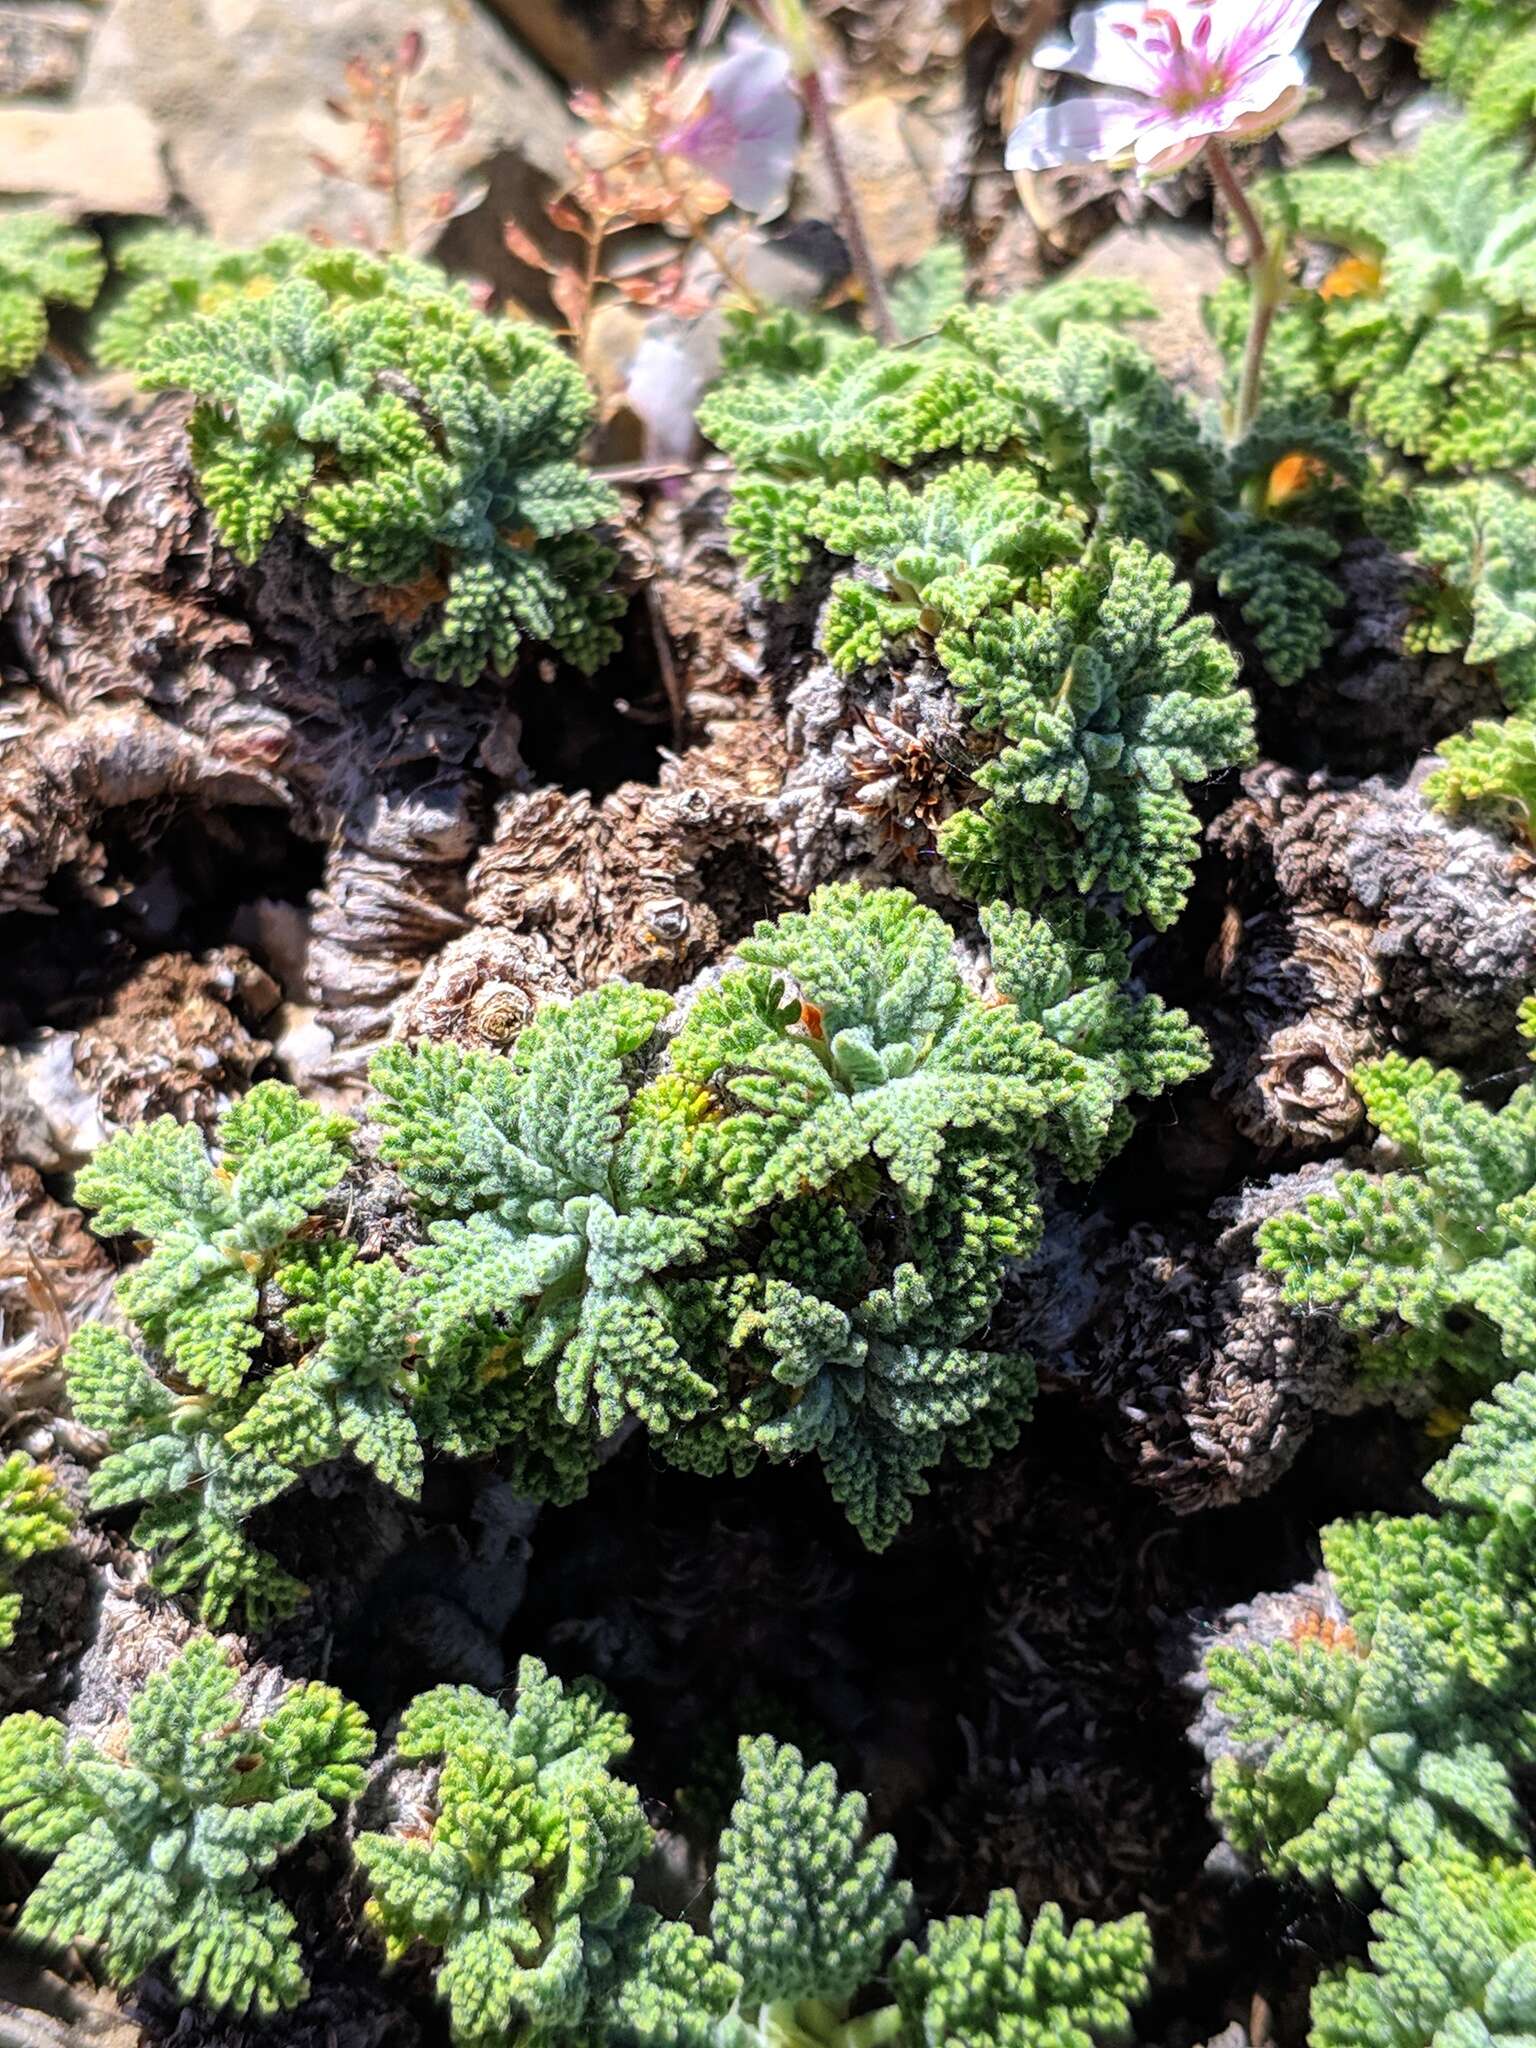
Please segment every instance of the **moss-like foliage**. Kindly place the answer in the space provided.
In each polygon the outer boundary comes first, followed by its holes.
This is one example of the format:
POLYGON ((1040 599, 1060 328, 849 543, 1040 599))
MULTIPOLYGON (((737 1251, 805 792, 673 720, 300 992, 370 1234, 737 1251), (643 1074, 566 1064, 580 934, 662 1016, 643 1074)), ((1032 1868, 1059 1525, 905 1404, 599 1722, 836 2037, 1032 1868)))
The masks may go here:
POLYGON ((105 275, 105 261, 95 237, 42 210, 0 213, 0 389, 30 369, 48 342, 48 305, 88 308, 93 302, 105 275))
POLYGON ((339 1181, 349 1164, 351 1124, 302 1101, 293 1089, 274 1082, 260 1084, 220 1119, 212 1152, 196 1127, 166 1116, 110 1139, 76 1178, 76 1197, 96 1218, 93 1228, 102 1236, 130 1234, 148 1245, 148 1256, 119 1282, 118 1303, 191 1387, 222 1396, 239 1388, 258 1340, 254 1322, 262 1284, 293 1237, 339 1181))
POLYGON ((928 335, 894 350, 784 318, 740 322, 727 348, 727 376, 701 409, 701 424, 736 462, 729 530, 740 563, 773 597, 788 597, 829 556, 838 571, 820 624, 820 646, 842 672, 930 657, 949 675, 976 739, 975 778, 988 797, 952 820, 941 850, 966 893, 1036 906, 1083 890, 1121 898, 1125 910, 1168 924, 1186 899, 1196 825, 1183 788, 1252 757, 1251 723, 1235 660, 1190 595, 1229 606, 1271 680, 1288 685, 1314 669, 1331 642, 1341 593, 1330 571, 1346 538, 1361 531, 1366 454, 1316 390, 1264 412, 1238 447, 1226 447, 1120 326, 1147 309, 1128 287, 1066 282, 997 306, 951 306, 928 335))
POLYGON ((1026 1934, 1022 1913, 1012 1892, 993 1892, 983 1914, 930 1921, 922 1947, 909 1943, 894 1960, 893 1979, 906 2030, 901 2038, 917 2048, 960 2042, 968 2048, 1008 2048, 1036 2042, 1078 2048, 1133 2040, 1133 2008, 1143 1999, 1153 1947, 1145 1920, 1138 1914, 1106 1925, 1082 1921, 1068 1927, 1058 1906, 1043 1905, 1026 1934))
MULTIPOLYGON (((252 248, 231 247, 191 228, 154 226, 127 233, 111 245, 112 277, 91 324, 91 349, 98 362, 112 368, 137 371, 152 346, 171 326, 196 316, 218 312, 234 301, 264 297, 283 279, 302 272, 304 265, 315 257, 316 245, 301 235, 278 236, 252 248)), ((395 261, 402 276, 412 271, 430 282, 433 274, 422 267, 395 261)))
POLYGON ((1407 499, 1411 524, 1406 537, 1428 578, 1416 591, 1416 614, 1405 637, 1410 646, 1429 653, 1461 652, 1470 663, 1490 665, 1504 700, 1515 710, 1536 704, 1536 496, 1520 478, 1499 474, 1413 490, 1407 499))
POLYGON ((414 1948, 437 1951, 436 1988, 449 2005, 453 2039, 465 2047, 510 2040, 537 2048, 968 2048, 1109 2048, 1130 2038, 1132 2009, 1145 1995, 1152 1952, 1143 1916, 1067 1929, 1057 1908, 1045 1907, 1027 1933, 1012 1893, 994 1893, 984 1916, 932 1921, 920 1942, 901 1942, 912 1916, 912 1888, 896 1876, 893 1839, 869 1833, 866 1800, 841 1790, 830 1765, 808 1766, 795 1747, 760 1736, 740 1740, 740 1790, 719 1840, 706 1925, 664 1918, 634 1896, 653 1840, 638 1794, 613 1768, 629 1750, 628 1724, 591 1685, 564 1686, 531 1657, 522 1659, 515 1705, 507 1711, 468 1687, 441 1687, 413 1701, 400 1724, 399 1755, 439 1766, 423 1815, 356 1844, 370 1892, 367 1912, 395 1961, 414 1948))
POLYGON ((121 1332, 91 1323, 76 1335, 64 1357, 71 1403, 77 1418, 106 1437, 108 1453, 91 1477, 90 1505, 99 1512, 143 1503, 133 1527, 133 1542, 156 1557, 150 1580, 162 1593, 191 1595, 203 1620, 220 1627, 238 1607, 254 1629, 293 1609, 303 1588, 246 1535, 242 1526, 250 1515, 289 1489, 297 1476, 291 1465, 260 1454, 239 1455, 230 1439, 253 1405, 249 1395, 207 1396, 185 1388, 150 1363, 121 1332))
POLYGON ((1315 388, 1287 398, 1277 390, 1242 440, 1230 450, 1220 487, 1197 513, 1197 545, 1191 550, 1197 583, 1233 604, 1270 679, 1283 687, 1299 682, 1318 668, 1332 644, 1343 594, 1331 571, 1346 541, 1367 530, 1373 493, 1365 448, 1356 432, 1331 413, 1315 388))
POLYGON ((1462 2042, 1488 2048, 1518 2048, 1536 2032, 1536 1872, 1528 1862, 1499 1857, 1479 1858, 1446 1847, 1431 1859, 1414 1865, 1385 1890, 1380 1907, 1371 1915, 1370 1970, 1352 1965, 1329 1973, 1313 1993, 1311 2048, 1440 2048, 1462 2042))
POLYGON ((634 1916, 598 2013, 595 2048, 950 2048, 1007 2048, 1037 2042, 1067 2048, 1109 2048, 1132 2037, 1132 2008, 1145 1996, 1152 1949, 1143 1916, 1067 1929, 1057 1907, 1044 1907, 1027 1933, 1014 1895, 994 1892, 983 1915, 932 1920, 921 1937, 890 1953, 912 1914, 910 1888, 894 1876, 895 1846, 889 1836, 868 1837, 865 1801, 840 1791, 830 1766, 807 1767, 796 1749, 761 1736, 740 1742, 741 1792, 720 1842, 707 1934, 641 1911, 634 1916))
POLYGON ((423 1443, 466 1456, 498 1450, 520 1490, 540 1499, 572 1500, 629 1416, 645 1423, 657 1456, 702 1475, 814 1454, 851 1521, 871 1547, 891 1542, 946 1453, 978 1466, 1015 1441, 1035 1387, 1029 1360, 983 1342, 1009 1259, 1029 1252, 1039 1232, 1038 1158, 1087 1179, 1126 1141, 1135 1099, 1158 1094, 1204 1066, 1205 1044, 1183 1013, 1129 991, 1119 928, 1098 912, 1050 923, 1000 908, 989 914, 997 995, 989 1001, 965 979, 948 925, 904 891, 829 886, 802 912, 759 925, 734 963, 677 1009, 671 996, 621 982, 539 1010, 507 1056, 443 1045, 385 1047, 372 1064, 377 1151, 421 1219, 420 1239, 400 1258, 369 1256, 346 1238, 337 1185, 350 1164, 350 1125, 265 1082, 220 1121, 213 1146, 169 1118, 112 1139, 78 1181, 103 1230, 148 1241, 118 1290, 139 1339, 93 1324, 77 1335, 67 1361, 75 1413, 109 1440, 91 1492, 98 1508, 144 1503, 134 1536, 157 1555, 155 1581, 219 1623, 241 1602, 253 1625, 293 1604, 300 1591, 250 1539, 244 1524, 310 1466, 350 1454, 405 1494, 419 1489, 423 1443))
POLYGON ((1205 1663, 1227 1741, 1213 1771, 1213 1812, 1231 1839, 1279 1872, 1379 1902, 1368 1969, 1351 1966, 1326 1975, 1313 1998, 1313 2048, 1422 2048, 1526 2040, 1533 2019, 1531 1877, 1518 1776, 1536 1761, 1536 1332, 1528 1235, 1536 1150, 1532 1087, 1522 1086, 1499 1111, 1465 1099, 1455 1076, 1393 1055, 1356 1072, 1373 1120, 1405 1158, 1401 1172, 1340 1174, 1332 1190, 1260 1226, 1263 1257, 1295 1304, 1328 1310, 1372 1339, 1362 1364, 1372 1376, 1424 1373, 1492 1387, 1450 1452, 1425 1478, 1439 1514, 1377 1515, 1327 1528, 1322 1552, 1344 1620, 1312 1625, 1303 1614, 1289 1639, 1213 1648, 1205 1663))
POLYGON ((140 1342, 117 1329, 89 1323, 75 1335, 64 1360, 76 1417, 105 1436, 109 1452, 91 1478, 90 1503, 102 1511, 142 1502, 133 1539, 158 1556, 151 1578, 164 1592, 191 1594, 204 1621, 220 1626, 239 1605, 253 1628, 294 1606, 303 1589, 244 1532, 247 1517, 292 1487, 300 1470, 350 1453, 403 1493, 418 1492, 423 1458, 410 1410, 414 1314, 408 1282, 392 1261, 361 1261, 354 1246, 314 1234, 314 1219, 350 1164, 352 1124, 303 1102, 291 1087, 262 1082, 221 1118, 211 1150, 198 1130, 167 1117, 111 1139, 77 1178, 77 1194, 104 1235, 133 1232, 148 1254, 119 1281, 118 1298, 140 1342))
POLYGON ((366 1833, 356 1848, 369 1888, 368 1918, 382 1933, 391 1962, 420 1941, 440 1951, 436 1986, 450 2008, 453 2037, 457 2043, 550 2042, 580 2034, 592 2003, 592 1987, 609 1963, 616 1929, 631 1910, 632 1873, 652 1844, 639 1794, 610 1768, 631 1747, 626 1722, 588 1685, 566 1690, 537 1660, 526 1656, 519 1667, 516 1709, 510 1714, 470 1687, 441 1687, 414 1700, 401 1721, 396 1747, 402 1758, 440 1762, 430 1824, 405 1834, 366 1833))
MULTIPOLYGON (((429 1243, 410 1257, 422 1290, 423 1398, 432 1435, 465 1449, 511 1444, 523 1459, 523 1483, 563 1495, 580 1487, 602 1440, 631 1412, 643 1418, 661 1457, 705 1473, 813 1451, 865 1541, 883 1546, 907 1518, 926 1469, 947 1449, 975 1463, 1012 1441, 1033 1389, 1028 1362, 971 1348, 995 1303, 1004 1258, 1030 1244, 1037 1228, 1032 1156, 1055 1139, 1091 1063, 1011 1006, 989 1009, 962 983, 945 923, 901 891, 821 890, 810 912, 759 927, 739 966, 696 997, 658 1062, 651 1046, 670 1000, 623 983, 540 1013, 507 1058, 440 1047, 383 1052, 375 1063, 383 1149, 429 1220, 429 1243)), ((1165 1086, 1194 1042, 1175 1029, 1165 1051, 1165 1086)))
POLYGON ((73 1526, 73 1514, 52 1473, 19 1450, 0 1462, 0 1651, 14 1643, 23 1597, 13 1582, 15 1571, 32 1557, 59 1549, 68 1542, 73 1526))
POLYGON ((1536 725, 1527 717, 1514 716, 1501 721, 1478 721, 1468 732, 1443 741, 1439 750, 1442 765, 1422 785, 1427 802, 1454 818, 1468 815, 1529 843, 1536 835, 1536 725))
POLYGON ((1235 684, 1239 665, 1204 615, 1188 616, 1189 592, 1173 580, 1172 563, 1138 542, 1112 542, 1093 566, 1059 568, 1040 580, 1035 604, 993 609, 972 626, 947 629, 938 637, 937 651, 975 730, 999 742, 974 773, 988 797, 979 808, 956 813, 940 834, 940 848, 967 894, 1036 906, 1057 894, 1107 892, 1161 929, 1175 921, 1187 898, 1201 829, 1183 787, 1251 756, 1252 702, 1235 684))
POLYGON ((1529 1861, 1517 1775, 1536 1761, 1536 1724, 1529 1710, 1536 1670, 1536 1375, 1525 1371, 1475 1407, 1461 1439, 1426 1479, 1443 1512, 1337 1524, 1324 1533, 1324 1557, 1348 1622, 1262 1646, 1217 1647, 1206 1664, 1234 1748, 1215 1765, 1214 1812, 1233 1840, 1275 1869, 1364 1898, 1376 1893, 1369 1961, 1325 1974, 1312 1999, 1312 2048, 1449 2048, 1449 2043, 1523 2044, 1536 2021, 1536 1876, 1529 1861))
MULTIPOLYGON (((414 1770, 395 1826, 356 1835, 368 1921, 392 1965, 411 1955, 429 1964, 461 2048, 880 2048, 1110 2048, 1131 2039, 1131 2012, 1146 1994, 1152 1952, 1144 1916, 1069 1928, 1052 1905, 1027 1930, 1013 1894, 994 1892, 983 1914, 934 1920, 912 1940, 913 1889, 896 1874, 893 1839, 869 1833, 867 1802, 789 1744, 758 1735, 739 1742, 740 1788, 714 1854, 709 1903, 698 1924, 664 1917, 638 1896, 656 1840, 639 1793, 616 1770, 631 1748, 627 1722, 592 1682, 564 1683, 524 1656, 509 1706, 466 1686, 440 1686, 413 1699, 399 1722, 394 1758, 414 1770)), ((53 1861, 21 1911, 22 1935, 99 1949, 109 1979, 125 1987, 162 1959, 182 1996, 239 2014, 269 2015, 302 1999, 307 1987, 292 1915, 262 1880, 275 1863, 361 1791, 373 1739, 359 1711, 327 1685, 241 1685, 220 1647, 200 1637, 143 1687, 123 1725, 90 1742, 33 1713, 0 1721, 0 1841, 53 1861)))
POLYGON ((1126 988, 1127 960, 1115 922, 1092 911, 1052 923, 1000 908, 988 913, 997 996, 987 1001, 964 977, 948 925, 904 891, 832 886, 742 943, 739 960, 686 1003, 622 981, 540 1010, 507 1055, 437 1045, 385 1047, 372 1064, 378 1161, 396 1173, 423 1229, 402 1258, 369 1256, 347 1239, 337 1185, 351 1162, 350 1125, 265 1082, 219 1122, 213 1144, 168 1118, 112 1139, 77 1183, 104 1233, 135 1232, 148 1253, 118 1284, 135 1333, 88 1324, 66 1357, 74 1411, 109 1442, 90 1494, 98 1509, 142 1503, 134 1539, 158 1555, 153 1580, 219 1624, 240 1604, 253 1627, 292 1606, 302 1591, 250 1537, 245 1524, 313 1465, 351 1455, 408 1496, 420 1490, 424 1444, 467 1456, 496 1450, 521 1491, 547 1501, 577 1498, 612 1436, 637 1416, 660 1458, 705 1475, 814 1454, 851 1521, 872 1548, 892 1541, 944 1455, 978 1466, 1014 1442, 1034 1396, 1030 1361, 983 1343, 1007 1264, 1038 1238, 1037 1159, 1090 1178, 1130 1135, 1133 1103, 1175 1085, 1205 1065, 1205 1043, 1183 1013, 1126 988))
POLYGON ((1481 1858, 1522 1853, 1526 1833, 1511 1773, 1536 1760, 1536 1726, 1529 1709, 1536 1672, 1532 1475, 1536 1470, 1536 1378, 1526 1372, 1477 1409, 1460 1443, 1427 1480, 1445 1512, 1336 1524, 1324 1533, 1324 1554, 1349 1627, 1260 1647, 1218 1647, 1206 1662, 1236 1750, 1216 1765, 1213 1808, 1230 1837, 1277 1868, 1358 1895, 1447 1850, 1481 1858))
POLYGON ((995 306, 961 306, 946 313, 936 333, 893 351, 829 328, 789 329, 783 315, 762 329, 743 316, 726 348, 726 377, 700 410, 701 426, 738 464, 729 529, 742 564, 773 596, 786 597, 802 580, 816 546, 828 544, 828 529, 858 538, 859 497, 841 488, 865 480, 894 480, 939 457, 1007 464, 1015 496, 1022 487, 1107 519, 1111 531, 1159 544, 1168 530, 1170 501, 1211 479, 1218 462, 1194 420, 1145 355, 1118 327, 1155 309, 1135 286, 1068 282, 995 306), (1155 438, 1164 475, 1151 476, 1145 459, 1155 438))
POLYGON ((1536 306, 1536 207, 1519 150, 1494 146, 1472 122, 1448 121, 1430 126, 1414 149, 1369 165, 1310 167, 1260 188, 1259 200, 1275 224, 1332 247, 1342 259, 1321 292, 1304 293, 1279 316, 1276 340, 1278 375, 1293 389, 1344 394, 1357 427, 1388 450, 1420 459, 1431 472, 1518 470, 1536 457, 1536 357, 1531 319, 1536 306))
POLYGON ((616 558, 594 530, 618 511, 616 497, 575 459, 593 410, 583 375, 547 336, 527 324, 492 320, 476 311, 465 292, 416 263, 283 243, 244 262, 231 258, 200 271, 200 260, 156 242, 139 256, 146 273, 118 308, 108 347, 133 356, 147 388, 187 390, 195 399, 189 442, 201 488, 221 535, 243 560, 254 561, 286 518, 344 575, 386 594, 390 617, 428 622, 410 651, 417 666, 446 680, 472 684, 487 668, 505 675, 527 637, 591 672, 615 650, 619 599, 609 586, 616 558), (158 310, 166 322, 143 343, 158 310), (212 309, 179 316, 206 300, 212 309))
POLYGON ((1536 121, 1536 7, 1531 0, 1454 0, 1430 19, 1416 50, 1420 69, 1464 104, 1470 126, 1478 134, 1494 141, 1521 139, 1536 121))
POLYGON ((1529 1222, 1536 1167, 1536 1091, 1524 1084, 1500 1110, 1466 1100, 1456 1076, 1393 1055, 1356 1072, 1371 1118, 1405 1160, 1401 1172, 1340 1174, 1332 1190, 1260 1226, 1263 1257, 1296 1305, 1329 1311, 1371 1338, 1365 1369, 1391 1378, 1410 1371, 1493 1387, 1424 1484, 1440 1512, 1369 1516, 1325 1529, 1322 1550, 1337 1608, 1330 1617, 1308 1599, 1288 1636, 1218 1644, 1206 1656, 1219 1740, 1212 1785, 1213 1813, 1232 1841, 1278 1873, 1376 1902, 1368 1961, 1326 1973, 1313 1996, 1312 2048, 1418 2048, 1525 2043, 1536 2020, 1536 1918, 1523 1787, 1536 1748, 1536 1345, 1529 1222))
POLYGON ((203 1636, 145 1684, 122 1725, 99 1742, 69 1737, 61 1723, 24 1713, 0 1722, 0 1838, 24 1853, 53 1859, 20 1913, 19 1933, 48 1943, 97 1949, 111 1982, 127 1988, 153 1963, 164 1958, 181 1997, 241 2014, 267 2015, 299 2003, 308 1986, 293 1916, 262 1879, 283 1854, 331 1822, 338 1807, 361 1791, 373 1737, 360 1711, 328 1685, 290 1685, 270 1711, 254 1712, 222 1650, 203 1636))
POLYGON ((1536 1084, 1524 1083, 1499 1110, 1466 1096, 1456 1074, 1393 1054, 1358 1068, 1353 1078, 1373 1123, 1404 1155, 1403 1169, 1381 1174, 1352 1170, 1339 1173, 1329 1189, 1263 1223, 1258 1234, 1263 1266, 1280 1276, 1285 1299, 1296 1306, 1327 1310, 1362 1337, 1361 1372, 1375 1382, 1436 1374, 1452 1385, 1486 1387, 1536 1363, 1536 1084))

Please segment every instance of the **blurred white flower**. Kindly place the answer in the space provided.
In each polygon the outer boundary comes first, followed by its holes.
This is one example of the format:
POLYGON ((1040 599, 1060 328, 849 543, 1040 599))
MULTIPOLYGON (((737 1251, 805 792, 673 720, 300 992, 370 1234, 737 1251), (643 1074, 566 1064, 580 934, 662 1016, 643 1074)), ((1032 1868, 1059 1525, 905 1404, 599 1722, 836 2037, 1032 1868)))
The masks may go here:
POLYGON ((664 152, 682 157, 727 190, 734 205, 764 220, 776 216, 786 206, 801 133, 802 107, 792 83, 790 60, 784 49, 766 42, 747 30, 737 29, 728 40, 726 55, 703 77, 701 95, 681 125, 663 139, 664 152))
POLYGON ((693 455, 697 443, 696 406, 709 378, 699 359, 699 348, 689 346, 688 330, 669 319, 650 322, 631 361, 624 394, 626 403, 642 424, 646 459, 653 462, 686 461, 693 455))

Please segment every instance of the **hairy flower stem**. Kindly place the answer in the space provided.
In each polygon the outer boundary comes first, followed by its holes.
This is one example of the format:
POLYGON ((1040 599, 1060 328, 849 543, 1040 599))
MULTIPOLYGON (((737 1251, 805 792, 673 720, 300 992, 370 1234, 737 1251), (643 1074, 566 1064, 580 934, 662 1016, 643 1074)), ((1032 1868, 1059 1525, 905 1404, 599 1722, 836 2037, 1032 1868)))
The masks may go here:
POLYGON ((889 347, 902 339, 892 316, 883 283, 868 243, 859 204, 850 180, 818 67, 813 65, 796 79, 810 124, 818 140, 834 190, 842 235, 879 339, 889 347))
POLYGON ((1214 182, 1241 224, 1246 240, 1246 265, 1252 293, 1251 313, 1232 428, 1233 441, 1241 440, 1256 417, 1261 390, 1264 354, 1275 314, 1281 304, 1285 285, 1283 244, 1269 244, 1255 212, 1235 174, 1223 144, 1213 137, 1207 144, 1206 155, 1214 182))
POLYGON ((719 238, 691 206, 684 206, 684 220, 689 232, 709 256, 727 282, 754 313, 765 312, 765 301, 722 245, 719 238))

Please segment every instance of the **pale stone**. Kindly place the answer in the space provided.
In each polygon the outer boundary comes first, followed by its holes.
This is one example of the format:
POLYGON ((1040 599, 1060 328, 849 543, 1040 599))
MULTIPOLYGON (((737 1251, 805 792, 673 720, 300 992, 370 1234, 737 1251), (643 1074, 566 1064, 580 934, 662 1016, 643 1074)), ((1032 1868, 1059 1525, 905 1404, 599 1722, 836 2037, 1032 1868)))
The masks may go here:
POLYGON ((353 54, 388 57, 408 28, 424 35, 424 60, 413 82, 414 95, 432 106, 470 97, 468 132, 436 158, 431 187, 462 189, 474 170, 509 151, 552 176, 560 176, 572 120, 559 91, 487 16, 460 0, 148 0, 115 0, 92 41, 80 92, 78 119, 90 123, 106 108, 130 102, 160 139, 174 184, 217 237, 244 243, 281 231, 322 227, 344 239, 352 219, 381 202, 322 176, 310 159, 314 151, 345 161, 360 132, 327 113, 324 102, 342 89, 344 67, 353 54))
POLYGON ((1222 387, 1222 360, 1202 321, 1201 302, 1231 274, 1209 229, 1149 217, 1138 224, 1115 226, 1066 274, 1078 278, 1114 279, 1143 285, 1159 309, 1155 319, 1131 323, 1129 331, 1175 385, 1197 399, 1219 400, 1222 387))
POLYGON ((156 126, 137 105, 115 98, 86 108, 0 105, 0 194, 60 200, 77 212, 148 214, 162 212, 171 197, 161 161, 156 126))
MULTIPOLYGON (((874 263, 885 276, 912 265, 928 252, 939 235, 939 206, 944 177, 944 144, 939 128, 922 113, 889 94, 879 93, 836 111, 834 120, 849 177, 859 204, 874 263)), ((815 137, 808 137, 802 155, 805 201, 801 210, 835 223, 838 209, 815 137)))

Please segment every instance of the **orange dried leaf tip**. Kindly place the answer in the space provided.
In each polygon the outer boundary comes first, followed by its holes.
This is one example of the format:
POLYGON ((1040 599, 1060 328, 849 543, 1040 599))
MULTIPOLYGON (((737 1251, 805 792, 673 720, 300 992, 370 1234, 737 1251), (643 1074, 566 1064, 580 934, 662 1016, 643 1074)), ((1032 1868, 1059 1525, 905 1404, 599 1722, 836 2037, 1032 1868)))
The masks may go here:
POLYGON ((1350 256, 1341 260, 1327 275, 1319 288, 1319 296, 1326 300, 1375 295, 1380 290, 1381 266, 1372 259, 1358 256, 1350 256))
POLYGON ((430 607, 445 600, 448 593, 447 583, 435 572, 429 571, 414 583, 398 587, 379 587, 373 594, 374 609, 391 626, 404 626, 416 623, 430 607))
POLYGON ((1315 1610, 1309 1610, 1291 1628, 1289 1639, 1295 1645, 1316 1641, 1323 1650, 1336 1650, 1358 1655, 1362 1653, 1358 1638, 1350 1625, 1315 1610))
POLYGON ((1328 476, 1327 466, 1314 456, 1302 453, 1293 453, 1278 461, 1271 470, 1266 490, 1266 502, 1275 507, 1309 490, 1328 476))
POLYGON ((824 1039, 823 1013, 820 1007, 814 1004, 802 1001, 800 1012, 800 1022, 813 1038, 820 1040, 824 1039))

